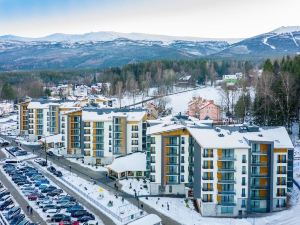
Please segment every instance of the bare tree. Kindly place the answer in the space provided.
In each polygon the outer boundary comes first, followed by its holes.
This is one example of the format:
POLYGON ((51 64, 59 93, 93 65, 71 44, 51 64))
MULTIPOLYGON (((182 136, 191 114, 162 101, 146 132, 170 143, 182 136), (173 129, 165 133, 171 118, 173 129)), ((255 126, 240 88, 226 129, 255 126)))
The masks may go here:
POLYGON ((121 105, 124 92, 123 86, 123 82, 122 81, 118 81, 116 85, 116 91, 117 97, 119 101, 119 106, 121 109, 121 105))

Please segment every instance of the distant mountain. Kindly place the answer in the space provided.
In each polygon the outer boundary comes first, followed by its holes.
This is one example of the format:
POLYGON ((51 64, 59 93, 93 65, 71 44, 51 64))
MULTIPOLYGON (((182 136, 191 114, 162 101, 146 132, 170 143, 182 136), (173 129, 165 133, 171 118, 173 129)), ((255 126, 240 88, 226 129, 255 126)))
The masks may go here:
POLYGON ((0 36, 0 71, 21 70, 50 69, 85 68, 91 68, 95 67, 102 68, 117 66, 150 60, 168 59, 173 60, 185 59, 186 60, 206 57, 231 58, 251 58, 260 59, 268 57, 273 57, 285 55, 292 55, 300 53, 300 27, 282 27, 273 31, 250 38, 242 40, 234 39, 216 39, 185 37, 177 37, 136 33, 96 32, 79 35, 67 34, 53 34, 45 37, 35 38, 20 37, 11 35, 0 36))
POLYGON ((290 27, 281 27, 277 29, 270 32, 240 41, 231 45, 227 48, 216 54, 215 55, 219 57, 250 58, 260 58, 273 57, 285 55, 294 55, 300 53, 300 26, 292 26, 290 27))

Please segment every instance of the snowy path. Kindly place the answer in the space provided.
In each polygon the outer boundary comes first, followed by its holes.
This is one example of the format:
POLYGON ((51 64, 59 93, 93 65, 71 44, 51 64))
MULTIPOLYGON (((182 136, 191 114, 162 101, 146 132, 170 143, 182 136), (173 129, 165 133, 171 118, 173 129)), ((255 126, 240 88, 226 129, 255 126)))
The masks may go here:
POLYGON ((276 48, 276 47, 268 43, 268 39, 274 37, 278 35, 272 35, 274 36, 269 36, 264 38, 263 40, 263 44, 267 45, 268 46, 272 49, 275 50, 276 48))

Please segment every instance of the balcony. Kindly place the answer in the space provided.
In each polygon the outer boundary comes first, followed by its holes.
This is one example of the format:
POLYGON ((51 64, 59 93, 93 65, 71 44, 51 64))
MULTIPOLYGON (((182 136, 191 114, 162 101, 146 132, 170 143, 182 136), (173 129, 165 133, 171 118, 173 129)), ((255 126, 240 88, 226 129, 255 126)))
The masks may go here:
POLYGON ((213 188, 202 188, 202 191, 213 191, 213 188))
POLYGON ((277 163, 287 163, 287 160, 277 160, 277 163))
POLYGON ((203 164, 202 169, 213 169, 213 166, 204 166, 203 164))
POLYGON ((214 180, 214 178, 212 177, 202 177, 202 180, 214 180))
POLYGON ((167 151, 166 154, 168 156, 178 156, 179 155, 177 151, 167 151))
POLYGON ((268 185, 256 184, 251 184, 251 188, 254 189, 268 189, 268 185))
POLYGON ((268 164, 267 161, 251 161, 251 165, 254 166, 266 166, 268 164))
POLYGON ((222 167, 217 169, 219 170, 217 171, 222 172, 235 172, 236 170, 234 167, 230 168, 226 168, 222 167))
POLYGON ((281 186, 279 185, 285 186, 286 184, 286 182, 276 182, 276 185, 281 186))
POLYGON ((230 202, 222 201, 217 203, 219 204, 217 205, 226 206, 236 206, 236 203, 234 202, 230 202))
POLYGON ((277 192, 276 195, 278 197, 286 197, 286 193, 285 192, 279 193, 281 192, 277 192))
POLYGON ((228 184, 236 183, 235 179, 218 179, 218 183, 230 183, 228 184))
POLYGON ((219 193, 217 194, 230 195, 235 195, 236 193, 236 191, 234 190, 222 190, 217 192, 219 193))
POLYGON ((253 200, 267 200, 268 199, 267 196, 251 196, 250 199, 253 200))
POLYGON ((233 155, 227 155, 229 156, 225 155, 220 155, 222 156, 218 156, 218 160, 221 161, 235 161, 236 159, 237 158, 233 155))
POLYGON ((178 165, 178 161, 168 161, 167 160, 166 165, 178 165))
POLYGON ((282 171, 283 170, 277 170, 277 174, 287 174, 286 170, 282 171))
POLYGON ((213 154, 202 154, 202 157, 205 158, 213 158, 214 157, 213 154))
POLYGON ((268 173, 252 173, 251 176, 254 177, 268 177, 268 173))

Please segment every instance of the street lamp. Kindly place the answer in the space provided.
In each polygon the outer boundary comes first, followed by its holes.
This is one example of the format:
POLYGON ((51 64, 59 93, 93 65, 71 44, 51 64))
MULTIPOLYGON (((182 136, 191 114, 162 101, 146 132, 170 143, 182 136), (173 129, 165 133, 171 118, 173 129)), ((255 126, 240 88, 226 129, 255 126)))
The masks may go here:
POLYGON ((48 165, 48 161, 47 152, 47 147, 46 136, 44 136, 44 148, 46 163, 46 165, 48 165))

